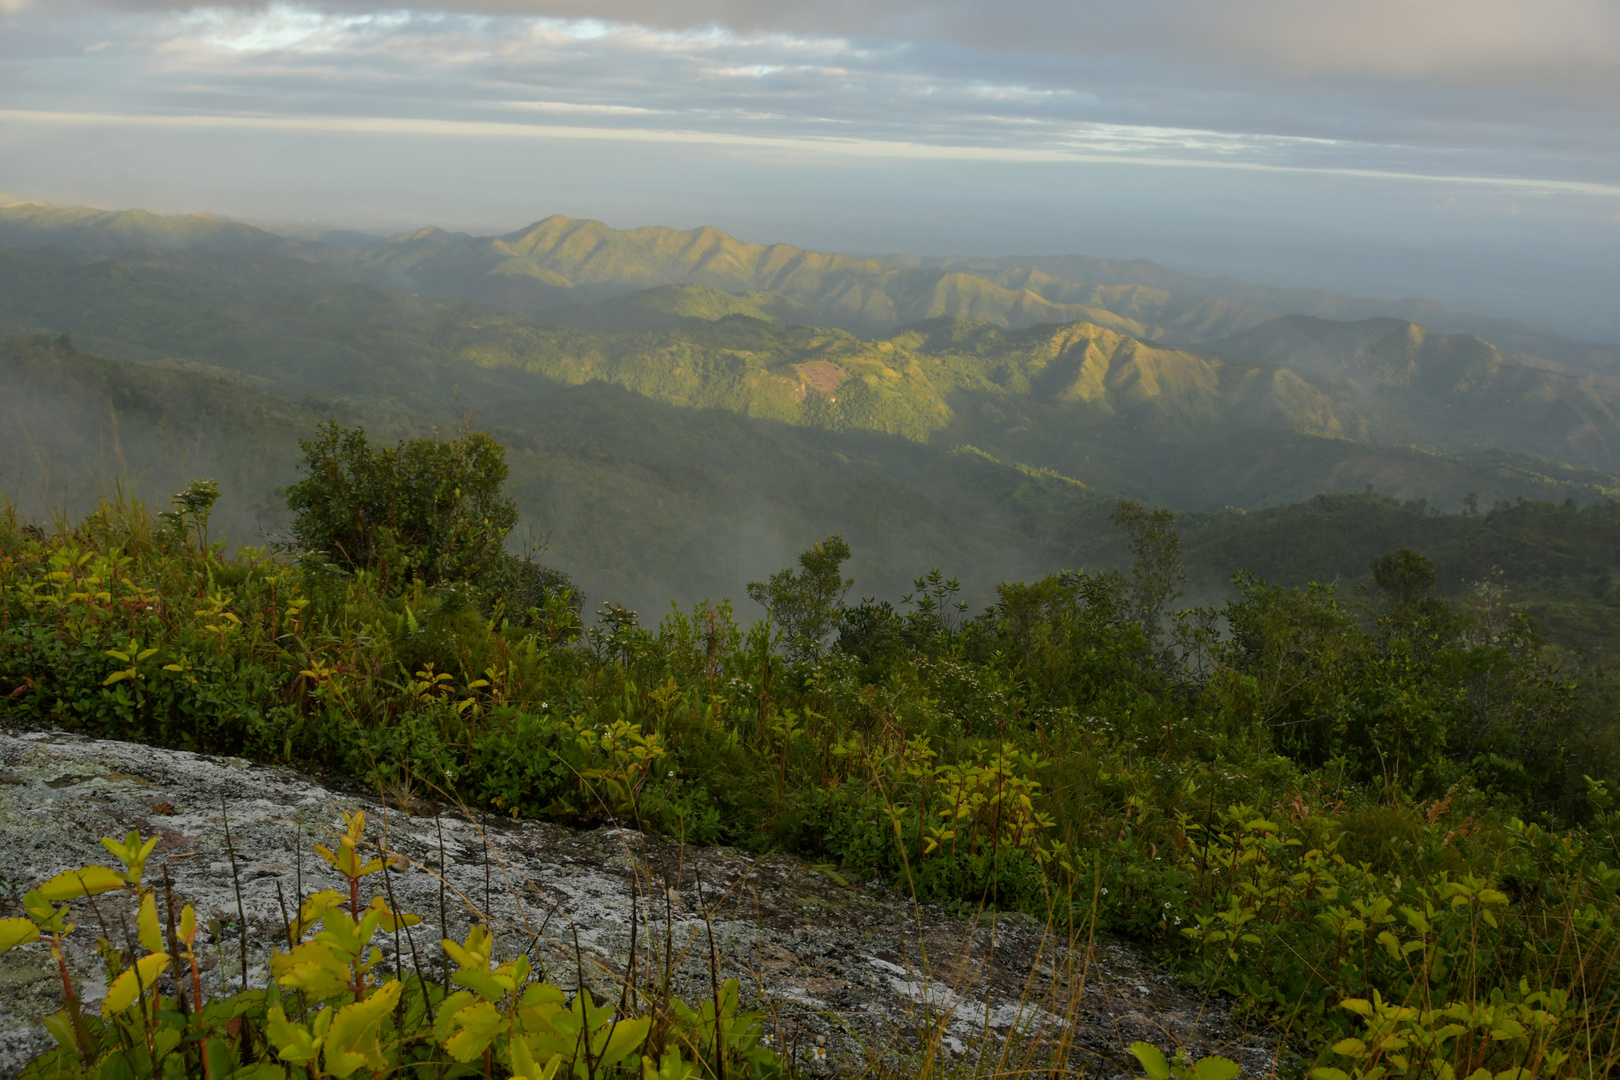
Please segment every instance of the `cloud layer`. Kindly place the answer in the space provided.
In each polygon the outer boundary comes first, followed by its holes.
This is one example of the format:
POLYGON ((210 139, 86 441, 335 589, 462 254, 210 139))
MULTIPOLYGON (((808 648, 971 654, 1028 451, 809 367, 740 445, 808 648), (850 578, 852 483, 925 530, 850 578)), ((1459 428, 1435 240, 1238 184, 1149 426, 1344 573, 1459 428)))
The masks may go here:
MULTIPOLYGON (((914 165, 960 207, 1025 205, 1030 223, 1072 205, 1158 207, 1161 214, 1236 215, 1284 233, 1301 227, 1354 234, 1374 222, 1385 241, 1433 245, 1471 229, 1527 242, 1526 221, 1607 237, 1620 223, 1620 6, 1607 0, 1104 0, 793 0, 327 0, 179 5, 141 0, 0 0, 0 189, 52 197, 50 159, 79 162, 61 182, 84 185, 87 164, 110 191, 121 170, 150 177, 212 140, 272 147, 290 193, 344 187, 420 191, 410 176, 379 176, 363 154, 336 168, 311 139, 413 139, 429 155, 462 154, 468 166, 518 160, 497 145, 623 144, 595 160, 630 162, 627 173, 594 181, 621 208, 643 199, 642 221, 700 205, 739 175, 773 177, 783 215, 804 204, 805 177, 836 169, 849 207, 914 165), (671 164, 682 146, 708 165, 671 164)), ((262 181, 256 166, 212 167, 225 205, 262 181)), ((509 207, 461 181, 439 198, 509 207)))
POLYGON ((369 9, 356 5, 218 4, 176 9, 139 3, 29 5, 22 0, 7 2, 0 85, 11 107, 167 112, 375 116, 596 123, 807 137, 820 135, 1036 150, 1205 157, 1210 160, 1607 182, 1620 132, 1620 6, 1583 0, 1548 0, 1533 7, 1503 0, 1363 0, 1336 4, 1246 0, 1220 5, 1173 0, 1089 3, 1023 2, 744 3, 739 0, 481 0, 369 9))
MULTIPOLYGON (((976 0, 826 0, 810 5, 797 0, 399 0, 388 8, 436 13, 597 20, 671 29, 710 26, 801 35, 880 38, 1058 57, 1177 56, 1208 71, 1307 78, 1335 75, 1497 87, 1517 84, 1603 92, 1620 84, 1620 8, 1604 0, 1424 0, 1224 0, 1009 0, 989 5, 976 0)), ((146 0, 66 0, 66 5, 138 12, 232 8, 247 11, 265 9, 263 0, 176 4, 146 0)), ((0 0, 0 11, 49 6, 62 11, 64 0, 0 0)), ((328 0, 326 11, 371 11, 381 6, 363 0, 328 0)))

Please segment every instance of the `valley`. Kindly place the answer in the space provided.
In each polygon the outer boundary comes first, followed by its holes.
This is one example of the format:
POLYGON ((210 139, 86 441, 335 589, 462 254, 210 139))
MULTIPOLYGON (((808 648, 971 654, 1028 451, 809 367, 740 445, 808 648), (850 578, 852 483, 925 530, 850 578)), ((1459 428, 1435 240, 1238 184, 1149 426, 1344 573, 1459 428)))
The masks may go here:
MULTIPOLYGON (((202 469, 222 482, 218 524, 233 543, 266 544, 285 522, 275 491, 293 480, 297 442, 322 418, 362 424, 389 438, 449 429, 468 411, 509 445, 523 534, 596 596, 645 609, 729 594, 828 530, 851 538, 862 590, 896 596, 927 566, 945 567, 979 601, 999 582, 1051 568, 1115 563, 1122 550, 1106 512, 1120 497, 1206 513, 1299 503, 1323 492, 1367 492, 1448 511, 1521 499, 1609 499, 1619 488, 1620 425, 1601 354, 1525 327, 1482 323, 1506 345, 1380 315, 1346 323, 1308 314, 1275 316, 1258 302, 1354 315, 1377 309, 1374 302, 1190 280, 1149 264, 1075 260, 1034 266, 828 256, 746 244, 712 231, 628 230, 553 219, 504 238, 284 236, 217 218, 103 213, 25 205, 0 209, 0 334, 13 337, 0 377, 14 406, 0 420, 6 491, 36 513, 83 508, 125 482, 138 497, 160 500, 202 469), (1037 311, 996 293, 1018 274, 1073 309, 1037 311), (863 323, 838 315, 841 305, 879 288, 892 315, 863 323), (927 299, 895 300, 914 275, 935 275, 927 299), (25 342, 72 339, 69 359, 25 342), (1099 282, 1055 284, 1059 270, 1099 282), (1531 341, 1546 357, 1513 351, 1531 341)), ((1200 587, 1217 596, 1235 566, 1210 567, 1200 587)))

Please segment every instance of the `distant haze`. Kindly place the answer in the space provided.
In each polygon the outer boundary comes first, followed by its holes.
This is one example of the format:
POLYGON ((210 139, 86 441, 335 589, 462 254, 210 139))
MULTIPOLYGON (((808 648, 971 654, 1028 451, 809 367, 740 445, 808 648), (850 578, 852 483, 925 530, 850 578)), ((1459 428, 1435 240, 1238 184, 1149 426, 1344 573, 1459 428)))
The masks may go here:
POLYGON ((1388 297, 1425 296, 1455 307, 1539 321, 1575 337, 1620 342, 1613 296, 1620 256, 1620 9, 1602 0, 1435 0, 1420 7, 1383 0, 1299 4, 1272 0, 974 4, 953 0, 802 5, 751 0, 511 0, 287 4, 0 0, 0 192, 19 198, 176 212, 207 209, 265 223, 315 223, 385 232, 426 224, 498 232, 559 212, 624 226, 712 224, 748 239, 862 253, 1084 254, 1153 258, 1185 270, 1388 297))

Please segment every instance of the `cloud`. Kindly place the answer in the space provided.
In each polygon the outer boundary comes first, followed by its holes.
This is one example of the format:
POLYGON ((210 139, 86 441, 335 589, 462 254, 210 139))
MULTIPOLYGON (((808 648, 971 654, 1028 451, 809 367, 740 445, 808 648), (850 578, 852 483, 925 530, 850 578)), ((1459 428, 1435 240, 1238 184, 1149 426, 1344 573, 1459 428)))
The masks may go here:
MULTIPOLYGON (((1212 169, 1471 187, 1534 195, 1569 195, 1620 198, 1620 184, 1504 176, 1429 174, 1327 165, 1286 165, 1263 161, 1180 157, 1147 151, 1196 147, 1200 140, 1230 142, 1217 133, 1115 129, 1094 140, 1077 139, 1067 147, 1045 149, 978 145, 949 145, 831 136, 778 136, 644 128, 537 125, 504 122, 332 116, 252 117, 208 114, 141 116, 113 113, 80 113, 0 109, 0 121, 61 127, 113 127, 203 131, 340 133, 455 138, 681 144, 844 159, 1069 164, 1103 164, 1184 170, 1212 169)), ((1508 212, 1518 214, 1523 208, 1513 203, 1508 212)))
POLYGON ((1504 80, 1531 78, 1539 82, 1567 82, 1576 86, 1616 85, 1615 70, 1620 61, 1620 7, 1603 0, 1540 0, 1532 5, 1514 0, 1357 0, 1353 3, 1325 3, 1294 0, 1240 0, 1226 18, 1209 18, 1211 4, 1192 23, 1204 45, 1241 59, 1262 59, 1278 70, 1305 77, 1342 73, 1502 85, 1504 80))
MULTIPOLYGON (((1251 0, 1001 0, 991 5, 978 0, 732 0, 401 0, 388 4, 331 0, 323 6, 330 11, 406 10, 634 23, 667 30, 716 25, 737 31, 876 38, 945 44, 1014 54, 1082 58, 1123 55, 1174 56, 1212 70, 1304 79, 1338 75, 1500 87, 1506 82, 1612 90, 1620 84, 1620 7, 1610 0, 1251 0)), ((106 7, 125 10, 221 9, 262 10, 266 4, 249 0, 180 4, 157 0, 101 0, 106 7)), ((21 0, 0 0, 0 10, 17 7, 21 0)))
POLYGON ((751 0, 400 0, 383 5, 338 0, 174 5, 138 0, 55 0, 0 16, 0 100, 18 112, 261 121, 300 125, 377 123, 442 135, 517 127, 551 135, 578 126, 581 138, 665 139, 842 159, 937 154, 949 159, 1042 162, 1119 160, 1302 176, 1404 177, 1608 197, 1620 168, 1620 110, 1612 100, 1620 6, 1583 0, 1542 0, 1530 14, 1517 0, 1227 0, 1010 0, 994 5, 962 0, 797 3, 751 0))

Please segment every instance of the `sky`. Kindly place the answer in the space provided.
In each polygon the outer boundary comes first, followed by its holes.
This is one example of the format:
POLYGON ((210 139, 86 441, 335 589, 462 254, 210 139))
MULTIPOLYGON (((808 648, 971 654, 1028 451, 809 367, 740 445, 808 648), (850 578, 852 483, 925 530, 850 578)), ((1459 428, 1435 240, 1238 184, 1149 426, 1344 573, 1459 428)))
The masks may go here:
POLYGON ((395 3, 224 3, 177 6, 152 0, 0 0, 0 193, 16 198, 176 213, 207 210, 267 224, 306 223, 388 232, 430 224, 482 232, 507 231, 556 212, 614 224, 716 225, 747 239, 861 253, 1085 254, 1153 258, 1185 270, 1392 297, 1427 296, 1459 308, 1537 320, 1576 336, 1620 342, 1620 2, 1613 0, 772 0, 430 0, 395 3))

